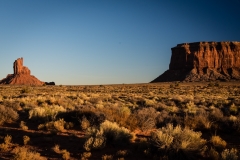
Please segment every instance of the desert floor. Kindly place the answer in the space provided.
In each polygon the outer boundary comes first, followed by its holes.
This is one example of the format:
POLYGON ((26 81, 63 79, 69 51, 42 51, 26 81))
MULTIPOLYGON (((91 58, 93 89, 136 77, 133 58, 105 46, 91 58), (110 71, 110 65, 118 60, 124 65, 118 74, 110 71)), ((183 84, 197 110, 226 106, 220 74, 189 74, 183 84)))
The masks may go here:
POLYGON ((168 83, 134 84, 75 86, 16 86, 0 85, 0 159, 15 159, 19 160, 28 159, 47 159, 51 160, 60 159, 101 159, 105 160, 116 159, 136 159, 140 160, 151 159, 228 159, 229 157, 233 159, 239 159, 240 145, 240 82, 214 82, 194 83, 170 82, 168 83))

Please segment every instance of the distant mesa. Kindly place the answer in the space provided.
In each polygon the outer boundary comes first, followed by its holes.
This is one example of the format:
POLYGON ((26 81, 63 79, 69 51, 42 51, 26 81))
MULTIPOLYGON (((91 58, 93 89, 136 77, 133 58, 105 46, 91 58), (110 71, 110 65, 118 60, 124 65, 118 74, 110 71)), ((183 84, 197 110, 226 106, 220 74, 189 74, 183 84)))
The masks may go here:
POLYGON ((151 82, 159 82, 182 81, 188 82, 207 81, 214 81, 218 80, 223 81, 227 81, 240 80, 240 42, 234 42, 203 42, 187 43, 179 44, 175 47, 171 48, 172 52, 171 60, 170 62, 169 69, 161 75, 151 82))
POLYGON ((23 58, 19 58, 13 63, 13 67, 14 73, 12 74, 8 74, 6 78, 2 79, 0 82, 0 84, 4 84, 19 85, 43 85, 44 83, 36 78, 35 76, 31 75, 31 71, 25 66, 23 66, 23 58))
POLYGON ((55 85, 55 82, 45 82, 45 85, 55 85))

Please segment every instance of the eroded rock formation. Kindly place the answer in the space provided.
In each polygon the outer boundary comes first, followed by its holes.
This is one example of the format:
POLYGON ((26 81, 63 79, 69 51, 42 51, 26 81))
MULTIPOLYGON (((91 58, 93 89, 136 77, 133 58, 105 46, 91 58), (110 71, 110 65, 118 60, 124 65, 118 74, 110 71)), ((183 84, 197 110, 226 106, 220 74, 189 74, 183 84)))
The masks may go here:
POLYGON ((151 82, 156 82, 179 81, 211 81, 218 80, 225 81, 236 80, 240 80, 240 42, 197 42, 195 43, 187 43, 179 44, 175 47, 171 48, 172 52, 171 61, 169 66, 169 70, 166 71, 161 75, 151 82))
POLYGON ((0 84, 8 84, 25 85, 43 85, 44 83, 36 78, 35 76, 31 75, 31 72, 27 67, 23 66, 23 58, 18 58, 13 64, 13 69, 14 73, 12 74, 8 74, 6 78, 2 79, 0 82, 0 84))
POLYGON ((23 66, 23 58, 19 58, 16 60, 15 61, 13 65, 14 75, 19 74, 26 74, 30 75, 30 71, 27 67, 23 66))

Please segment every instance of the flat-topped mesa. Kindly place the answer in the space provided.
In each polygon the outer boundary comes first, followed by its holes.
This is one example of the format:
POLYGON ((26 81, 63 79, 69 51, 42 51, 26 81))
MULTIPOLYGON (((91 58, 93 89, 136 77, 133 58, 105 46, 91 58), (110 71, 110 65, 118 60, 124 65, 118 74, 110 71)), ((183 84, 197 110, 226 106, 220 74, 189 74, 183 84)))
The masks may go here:
POLYGON ((198 42, 194 43, 189 43, 179 44, 175 47, 171 48, 172 52, 171 62, 170 63, 169 68, 170 70, 181 69, 186 69, 201 68, 199 69, 208 68, 216 69, 223 68, 229 68, 240 67, 240 42, 198 42))
POLYGON ((179 44, 175 47, 171 48, 172 52, 171 61, 169 66, 169 70, 168 70, 163 74, 151 82, 166 81, 199 81, 222 80, 240 80, 240 42, 195 42, 193 43, 185 43, 179 44))
POLYGON ((27 67, 23 66, 23 58, 18 58, 13 64, 14 75, 19 74, 26 74, 30 75, 31 73, 29 69, 27 67))

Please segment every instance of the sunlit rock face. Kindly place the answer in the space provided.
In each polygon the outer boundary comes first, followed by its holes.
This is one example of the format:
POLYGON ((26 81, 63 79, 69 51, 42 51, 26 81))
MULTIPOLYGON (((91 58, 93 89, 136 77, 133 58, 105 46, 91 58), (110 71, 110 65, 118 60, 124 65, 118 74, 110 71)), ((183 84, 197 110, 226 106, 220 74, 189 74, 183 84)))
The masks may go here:
POLYGON ((44 83, 36 78, 35 76, 31 75, 31 71, 25 66, 23 66, 23 58, 18 58, 18 59, 14 61, 13 65, 13 69, 14 73, 12 74, 8 74, 6 78, 2 79, 0 82, 0 84, 4 84, 21 85, 43 85, 44 83))
POLYGON ((236 80, 240 80, 240 42, 196 42, 194 43, 187 43, 179 44, 175 47, 171 48, 172 52, 171 61, 170 60, 169 70, 166 71, 161 75, 151 82, 156 82, 179 81, 211 81, 218 80, 227 81, 236 80))

